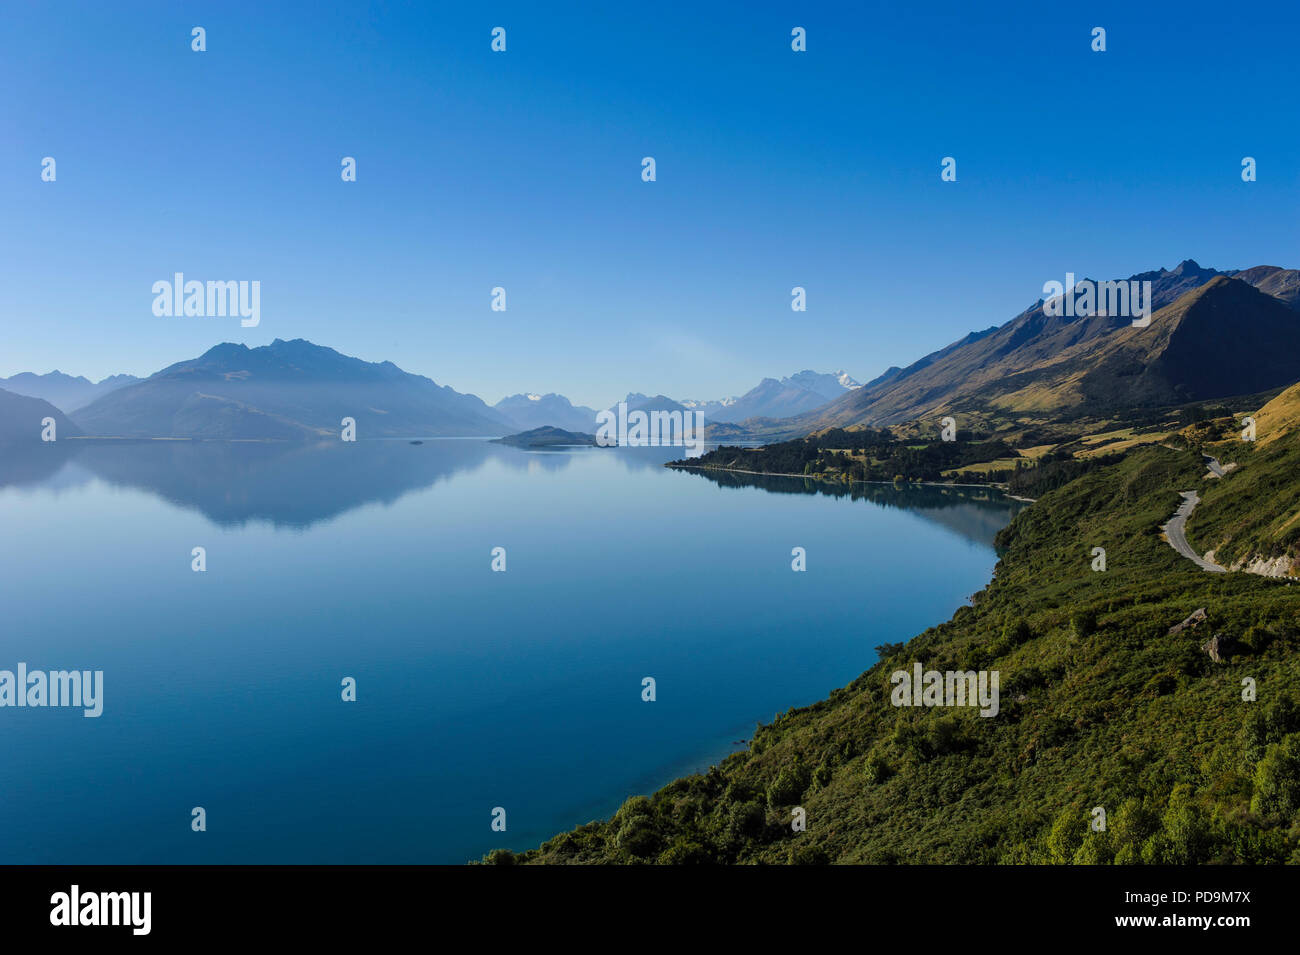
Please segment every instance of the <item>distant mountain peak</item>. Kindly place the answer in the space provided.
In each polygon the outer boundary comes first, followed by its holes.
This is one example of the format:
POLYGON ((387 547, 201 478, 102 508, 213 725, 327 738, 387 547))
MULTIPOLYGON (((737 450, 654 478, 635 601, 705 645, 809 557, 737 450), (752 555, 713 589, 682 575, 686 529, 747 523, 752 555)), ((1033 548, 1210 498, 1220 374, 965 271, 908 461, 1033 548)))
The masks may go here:
POLYGON ((344 418, 354 418, 363 437, 505 434, 512 423, 472 395, 462 394, 422 376, 406 372, 390 361, 370 362, 300 338, 289 341, 277 338, 271 344, 250 348, 242 343, 223 342, 197 358, 178 362, 141 381, 118 389, 92 402, 77 414, 77 422, 91 433, 131 436, 179 436, 284 438, 334 433, 344 418))
POLYGON ((134 376, 121 374, 106 377, 97 383, 93 383, 84 376, 72 376, 57 370, 40 375, 29 372, 19 373, 7 379, 0 377, 0 387, 14 394, 46 401, 65 414, 70 413, 92 402, 104 394, 138 380, 134 376))

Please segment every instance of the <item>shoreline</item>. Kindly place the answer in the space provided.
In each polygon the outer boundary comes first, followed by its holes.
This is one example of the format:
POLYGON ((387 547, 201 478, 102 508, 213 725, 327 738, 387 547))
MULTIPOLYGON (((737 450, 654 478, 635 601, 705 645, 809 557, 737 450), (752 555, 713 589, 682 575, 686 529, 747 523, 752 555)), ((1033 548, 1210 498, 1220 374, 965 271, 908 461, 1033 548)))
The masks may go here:
MULTIPOLYGON (((873 484, 891 486, 908 485, 938 487, 965 487, 997 490, 1008 498, 1033 504, 1037 500, 1010 494, 1005 484, 992 482, 988 483, 975 483, 920 481, 908 481, 900 482, 877 480, 855 480, 847 481, 848 484, 873 484)), ((761 472, 742 469, 680 464, 675 462, 667 462, 663 466, 674 469, 748 474, 759 476, 784 476, 831 483, 843 484, 844 482, 818 476, 783 472, 761 472)))

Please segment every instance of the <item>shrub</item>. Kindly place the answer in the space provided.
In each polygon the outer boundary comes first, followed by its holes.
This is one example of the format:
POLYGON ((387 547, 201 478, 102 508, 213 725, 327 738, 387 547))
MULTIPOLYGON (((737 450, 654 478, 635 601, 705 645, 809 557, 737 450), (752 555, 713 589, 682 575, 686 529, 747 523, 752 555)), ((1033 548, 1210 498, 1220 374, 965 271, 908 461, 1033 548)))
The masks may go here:
POLYGON ((1300 734, 1292 734, 1282 741, 1269 747, 1264 757, 1259 761, 1254 780, 1254 794, 1251 801, 1251 810, 1261 815, 1276 815, 1287 821, 1300 809, 1300 734))
POLYGON ((793 805, 801 798, 807 785, 807 780, 802 772, 797 768, 786 768, 781 770, 775 779, 767 789, 768 803, 773 806, 780 806, 793 805))

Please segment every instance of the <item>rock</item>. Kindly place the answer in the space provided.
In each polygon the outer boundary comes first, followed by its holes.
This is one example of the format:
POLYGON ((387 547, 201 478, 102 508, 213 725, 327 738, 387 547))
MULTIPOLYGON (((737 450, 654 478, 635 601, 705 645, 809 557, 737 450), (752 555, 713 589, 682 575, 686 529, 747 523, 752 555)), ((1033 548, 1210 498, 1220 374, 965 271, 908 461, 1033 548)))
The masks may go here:
POLYGON ((1207 619, 1206 608, 1203 607, 1196 610, 1180 623, 1170 628, 1166 635, 1170 636, 1175 635, 1186 629, 1194 628, 1207 619))
POLYGON ((1207 652, 1214 663, 1225 663, 1227 658, 1236 650, 1236 641, 1224 634, 1220 633, 1214 635, 1211 639, 1201 646, 1202 650, 1207 652))

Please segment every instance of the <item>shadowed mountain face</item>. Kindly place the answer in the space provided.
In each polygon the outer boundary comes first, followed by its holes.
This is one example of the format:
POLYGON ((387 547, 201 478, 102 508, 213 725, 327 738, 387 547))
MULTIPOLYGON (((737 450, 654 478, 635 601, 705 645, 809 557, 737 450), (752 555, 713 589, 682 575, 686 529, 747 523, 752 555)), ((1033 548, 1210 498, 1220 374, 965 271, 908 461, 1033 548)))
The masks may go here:
POLYGON ((0 445, 52 443, 42 441, 43 421, 48 418, 55 419, 55 439, 74 436, 83 433, 61 411, 46 400, 12 393, 6 390, 0 390, 0 445))
POLYGON ((510 423, 475 396, 459 393, 424 377, 406 373, 391 362, 369 363, 302 340, 275 340, 271 345, 254 348, 229 343, 216 346, 195 360, 177 363, 140 382, 117 390, 79 411, 77 421, 89 434, 123 436, 255 438, 263 439, 310 438, 339 433, 343 417, 355 419, 358 437, 394 437, 498 435, 512 431, 510 423))
POLYGON ((13 393, 43 399, 65 413, 70 413, 88 404, 107 393, 141 380, 131 375, 114 375, 94 384, 84 377, 67 375, 57 371, 42 375, 26 372, 0 379, 0 387, 13 393))
POLYGON ((1300 309, 1300 271, 1284 269, 1273 266, 1258 266, 1232 275, 1293 308, 1300 309))
POLYGON ((1150 327, 1135 329, 1127 316, 1048 316, 1041 301, 1005 325, 974 333, 906 368, 895 369, 815 412, 779 421, 745 422, 755 432, 767 435, 803 434, 833 426, 892 424, 952 412, 1064 415, 1164 405, 1252 393, 1300 380, 1300 352, 1294 348, 1300 320, 1293 308, 1300 286, 1298 274, 1266 266, 1248 270, 1235 279, 1188 260, 1175 269, 1137 274, 1130 281, 1151 281, 1153 315, 1150 327), (1260 289, 1278 291, 1278 299, 1260 289))

